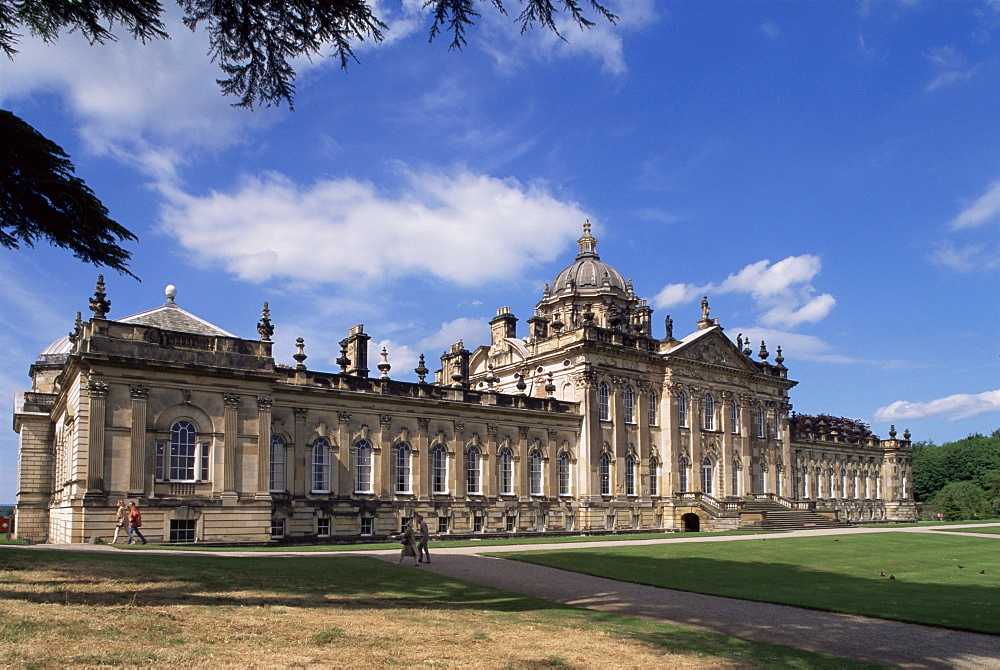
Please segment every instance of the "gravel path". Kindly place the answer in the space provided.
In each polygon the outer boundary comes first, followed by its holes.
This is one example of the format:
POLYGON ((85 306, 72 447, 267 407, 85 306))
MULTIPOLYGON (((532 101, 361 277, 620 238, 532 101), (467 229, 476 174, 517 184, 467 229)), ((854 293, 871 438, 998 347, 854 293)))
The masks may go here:
MULTIPOLYGON (((680 536, 668 539, 444 548, 431 547, 433 563, 419 567, 446 576, 575 606, 656 620, 676 625, 895 667, 910 668, 939 668, 1000 669, 1000 636, 962 632, 935 627, 670 590, 595 577, 551 568, 485 556, 480 554, 542 550, 578 550, 637 544, 665 544, 681 542, 722 542, 760 540, 762 536, 680 536)), ((221 556, 283 557, 364 555, 395 563, 400 552, 394 550, 371 551, 304 552, 217 552, 221 556)), ((822 529, 775 534, 774 538, 889 532, 943 533, 925 527, 907 528, 874 528, 822 529)), ((106 545, 35 545, 24 549, 87 551, 118 551, 106 545)), ((132 551, 177 555, 184 553, 152 548, 132 551)))

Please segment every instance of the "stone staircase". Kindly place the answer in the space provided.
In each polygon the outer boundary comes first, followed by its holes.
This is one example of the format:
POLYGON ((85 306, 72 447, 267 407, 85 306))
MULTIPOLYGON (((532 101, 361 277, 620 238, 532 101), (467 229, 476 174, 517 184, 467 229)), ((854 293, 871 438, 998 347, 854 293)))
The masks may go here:
POLYGON ((745 511, 759 511, 764 513, 766 519, 758 526, 753 527, 765 530, 781 531, 786 530, 802 530, 826 528, 842 528, 846 526, 843 522, 834 520, 813 511, 790 509, 773 502, 760 500, 747 502, 744 508, 745 511))

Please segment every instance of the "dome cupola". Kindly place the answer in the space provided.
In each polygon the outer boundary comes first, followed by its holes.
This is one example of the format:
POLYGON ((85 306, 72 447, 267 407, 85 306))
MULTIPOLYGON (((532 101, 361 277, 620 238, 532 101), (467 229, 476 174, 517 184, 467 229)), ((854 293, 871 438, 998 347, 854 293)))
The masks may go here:
POLYGON ((601 261, 596 249, 597 241, 591 234, 591 226, 588 219, 584 224, 583 234, 578 240, 579 250, 574 263, 560 272, 556 277, 550 290, 550 295, 554 297, 566 294, 579 293, 600 294, 609 293, 625 296, 628 292, 625 280, 615 268, 601 261))

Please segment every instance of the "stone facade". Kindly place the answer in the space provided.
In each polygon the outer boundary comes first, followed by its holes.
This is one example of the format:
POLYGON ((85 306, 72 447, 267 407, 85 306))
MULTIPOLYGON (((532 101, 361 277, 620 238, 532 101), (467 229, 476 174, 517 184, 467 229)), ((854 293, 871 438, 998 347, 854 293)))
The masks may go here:
POLYGON ((491 323, 492 341, 470 352, 460 341, 444 354, 431 382, 422 356, 416 383, 395 380, 385 351, 370 375, 367 333, 358 324, 341 343, 340 372, 310 371, 301 339, 291 367, 276 364, 271 354, 273 328, 265 302, 256 340, 239 338, 178 307, 170 286, 166 305, 124 319, 110 320, 102 281, 90 303, 94 316, 43 352, 32 367, 33 390, 16 392, 14 426, 20 437, 16 534, 36 541, 81 542, 111 537, 116 500, 135 500, 143 511, 144 535, 155 541, 256 542, 382 537, 398 531, 403 520, 421 512, 437 532, 460 534, 593 532, 685 528, 694 514, 703 528, 737 528, 746 502, 763 499, 845 520, 912 520, 910 437, 885 439, 791 416, 790 381, 779 347, 773 363, 763 342, 754 360, 749 341, 728 339, 704 300, 696 331, 678 340, 667 316, 664 338, 653 337, 651 310, 615 269, 601 261, 587 224, 576 260, 546 287, 523 339, 518 337, 516 317, 503 307, 491 323))

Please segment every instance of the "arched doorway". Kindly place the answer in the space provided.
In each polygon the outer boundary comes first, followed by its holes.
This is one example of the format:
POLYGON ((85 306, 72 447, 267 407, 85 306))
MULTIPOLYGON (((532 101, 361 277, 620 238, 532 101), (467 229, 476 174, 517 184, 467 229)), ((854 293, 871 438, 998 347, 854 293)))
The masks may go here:
POLYGON ((684 532, 698 532, 700 529, 700 519, 698 515, 694 513, 687 513, 682 516, 681 520, 684 528, 684 532))

